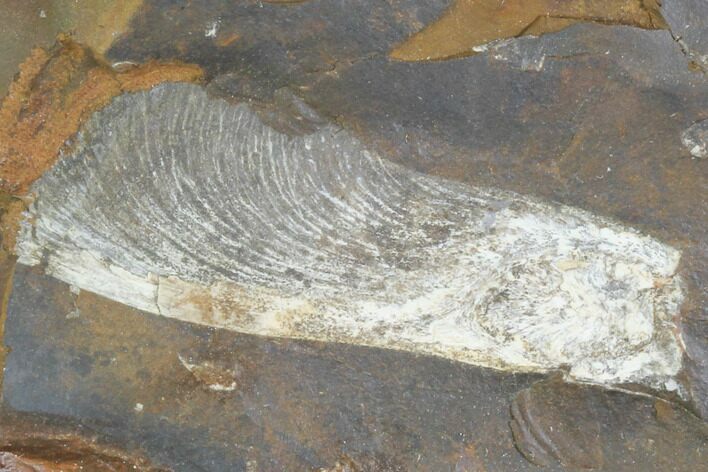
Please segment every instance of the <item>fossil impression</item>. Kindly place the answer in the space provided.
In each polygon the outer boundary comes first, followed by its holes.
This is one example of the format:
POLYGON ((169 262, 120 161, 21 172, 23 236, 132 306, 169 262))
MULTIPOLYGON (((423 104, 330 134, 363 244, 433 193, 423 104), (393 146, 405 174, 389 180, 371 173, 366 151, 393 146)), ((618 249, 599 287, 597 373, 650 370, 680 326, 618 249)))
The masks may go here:
POLYGON ((635 382, 670 387, 682 361, 673 321, 681 300, 680 280, 674 274, 681 254, 677 250, 632 230, 577 209, 545 203, 508 192, 472 187, 417 173, 381 159, 345 131, 328 124, 305 136, 289 136, 266 125, 245 104, 235 105, 209 97, 199 86, 167 83, 150 91, 122 95, 86 122, 69 153, 33 186, 34 201, 23 224, 18 249, 21 264, 42 265, 46 272, 70 284, 151 313, 247 333, 350 343, 428 353, 482 366, 527 371, 566 368, 571 379, 602 383, 635 382))

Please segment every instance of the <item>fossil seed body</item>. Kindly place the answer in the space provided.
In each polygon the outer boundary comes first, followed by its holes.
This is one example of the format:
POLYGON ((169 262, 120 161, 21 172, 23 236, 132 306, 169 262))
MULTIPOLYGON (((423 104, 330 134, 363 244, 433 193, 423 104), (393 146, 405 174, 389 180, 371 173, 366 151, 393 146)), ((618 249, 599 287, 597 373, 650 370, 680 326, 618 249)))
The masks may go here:
POLYGON ((198 86, 167 83, 148 92, 125 94, 90 119, 79 134, 71 152, 33 186, 35 200, 24 223, 18 249, 22 264, 44 265, 46 271, 65 282, 154 314, 255 334, 343 342, 428 353, 479 365, 518 370, 546 370, 566 366, 572 378, 603 383, 633 381, 656 385, 668 380, 680 369, 680 349, 671 320, 678 310, 682 290, 675 274, 680 252, 637 232, 579 210, 540 202, 508 192, 472 187, 412 172, 378 157, 343 130, 328 125, 309 135, 292 137, 269 128, 247 107, 209 98, 198 86))

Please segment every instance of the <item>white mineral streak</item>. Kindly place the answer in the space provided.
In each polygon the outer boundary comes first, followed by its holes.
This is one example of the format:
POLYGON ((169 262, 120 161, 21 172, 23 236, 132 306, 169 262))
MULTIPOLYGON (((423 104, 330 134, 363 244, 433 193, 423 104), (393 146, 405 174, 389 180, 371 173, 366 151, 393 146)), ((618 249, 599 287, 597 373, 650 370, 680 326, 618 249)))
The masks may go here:
POLYGON ((291 137, 265 126, 248 107, 208 98, 198 86, 170 84, 145 92, 121 96, 86 124, 71 155, 64 156, 56 167, 34 185, 36 198, 23 225, 19 248, 22 264, 45 266, 46 272, 72 285, 148 312, 181 320, 254 334, 344 342, 432 354, 473 364, 511 370, 532 371, 566 368, 571 379, 601 383, 640 382, 656 386, 670 380, 681 366, 681 352, 672 322, 681 302, 681 287, 675 272, 680 255, 675 249, 630 229, 573 208, 548 204, 507 192, 471 187, 423 175, 379 159, 344 130, 327 126, 310 135, 291 137))

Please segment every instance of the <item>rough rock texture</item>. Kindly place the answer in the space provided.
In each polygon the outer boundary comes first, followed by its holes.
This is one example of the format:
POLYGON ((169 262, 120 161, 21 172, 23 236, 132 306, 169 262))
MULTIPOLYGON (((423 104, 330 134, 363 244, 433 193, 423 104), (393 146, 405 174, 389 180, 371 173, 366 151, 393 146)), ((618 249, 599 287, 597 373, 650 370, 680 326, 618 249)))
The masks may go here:
MULTIPOLYGON (((390 51, 426 30, 454 6, 452 0, 313 0, 298 2, 149 0, 137 10, 124 36, 112 28, 127 19, 119 14, 100 24, 89 21, 83 31, 116 38, 105 56, 115 72, 152 60, 196 64, 204 69, 206 92, 233 102, 245 101, 266 125, 291 136, 311 133, 333 121, 372 152, 424 173, 562 203, 639 230, 682 252, 678 273, 685 296, 676 324, 684 345, 683 369, 677 380, 687 386, 690 402, 644 387, 644 395, 552 382, 533 385, 541 376, 501 373, 437 358, 369 348, 292 340, 270 340, 153 316, 71 287, 22 265, 12 283, 14 217, 30 202, 4 196, 2 286, 13 287, 4 342, 10 349, 3 390, 5 407, 58 414, 74 435, 89 436, 100 431, 107 441, 131 452, 143 445, 152 462, 180 470, 491 470, 537 470, 532 462, 549 464, 550 471, 593 466, 601 470, 702 470, 705 433, 694 414, 708 415, 708 333, 706 160, 693 157, 685 133, 708 118, 708 86, 705 63, 708 26, 705 0, 663 0, 659 11, 668 29, 646 29, 543 16, 522 36, 471 47, 476 56, 440 61, 392 61, 390 51)), ((14 22, 6 31, 28 39, 36 29, 40 47, 50 44, 55 27, 23 28, 17 14, 42 2, 16 2, 4 21, 14 22)), ((86 78, 80 74, 33 113, 13 114, 2 130, 50 110, 66 111, 63 103, 86 78)), ((9 80, 18 58, 35 45, 0 41, 0 55, 11 49, 3 80, 9 80)), ((80 119, 50 151, 36 154, 52 164, 62 143, 86 120, 80 119)), ((28 427, 41 433, 48 425, 43 416, 29 415, 28 427)), ((518 17, 492 16, 506 32, 518 17)), ((53 90, 40 81, 28 91, 53 90)), ((18 458, 8 449, 2 461, 18 458)), ((16 425, 4 415, 0 425, 16 425)), ((29 143, 41 151, 43 140, 29 143)))
POLYGON ((683 51, 698 70, 708 71, 708 20, 708 3, 702 0, 662 0, 664 15, 674 38, 680 45, 683 51))

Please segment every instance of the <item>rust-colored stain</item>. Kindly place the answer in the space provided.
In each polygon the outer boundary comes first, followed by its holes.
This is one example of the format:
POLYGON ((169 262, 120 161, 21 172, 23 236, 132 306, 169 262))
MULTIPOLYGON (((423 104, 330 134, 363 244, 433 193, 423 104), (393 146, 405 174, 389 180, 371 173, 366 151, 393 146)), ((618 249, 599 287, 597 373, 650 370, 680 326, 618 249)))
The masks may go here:
POLYGON ((60 150, 91 113, 107 105, 112 98, 122 93, 149 89, 159 83, 169 81, 199 82, 204 74, 198 66, 173 62, 151 62, 121 71, 116 71, 104 63, 87 48, 63 35, 52 50, 35 49, 22 65, 20 75, 13 83, 0 108, 0 191, 15 194, 23 194, 27 192, 29 185, 54 164, 60 150))
POLYGON ((219 34, 218 33, 214 41, 218 47, 226 47, 232 44, 241 38, 239 34, 235 32, 230 32, 232 33, 219 34))
POLYGON ((0 263, 4 261, 7 257, 14 254, 14 249, 19 228, 19 223, 21 214, 25 209, 25 204, 21 199, 0 193, 0 263))
POLYGON ((78 435, 73 429, 56 425, 58 418, 4 412, 0 424, 0 470, 15 471, 72 472, 77 471, 166 471, 167 469, 156 467, 141 455, 98 442, 95 438, 78 435))
MULTIPOLYGON (((84 470, 87 466, 96 471, 102 470, 109 471, 128 471, 133 469, 132 464, 123 463, 119 458, 107 457, 95 454, 91 451, 67 451, 67 446, 63 443, 55 446, 57 450, 51 452, 45 449, 41 452, 33 451, 36 455, 29 455, 23 451, 11 452, 0 452, 0 466, 1 470, 24 472, 40 471, 45 472, 76 472, 84 470), (42 457, 42 452, 50 454, 49 458, 42 457), (63 457, 56 455, 61 452, 63 457)), ((47 447, 43 443, 42 448, 47 447)))
POLYGON ((78 42, 89 47, 98 54, 103 54, 113 42, 129 30, 129 23, 143 4, 142 0, 1 0, 3 14, 0 18, 0 43, 2 51, 0 55, 0 96, 4 96, 13 78, 18 72, 18 66, 28 55, 32 48, 41 47, 50 48, 59 33, 67 33, 78 42))
POLYGON ((435 21, 390 51, 390 58, 403 61, 441 60, 469 56, 477 53, 473 48, 495 40, 530 35, 538 36, 547 33, 557 32, 576 23, 587 22, 614 25, 625 25, 648 29, 666 29, 667 25, 661 14, 659 0, 456 0, 454 4, 435 21))

